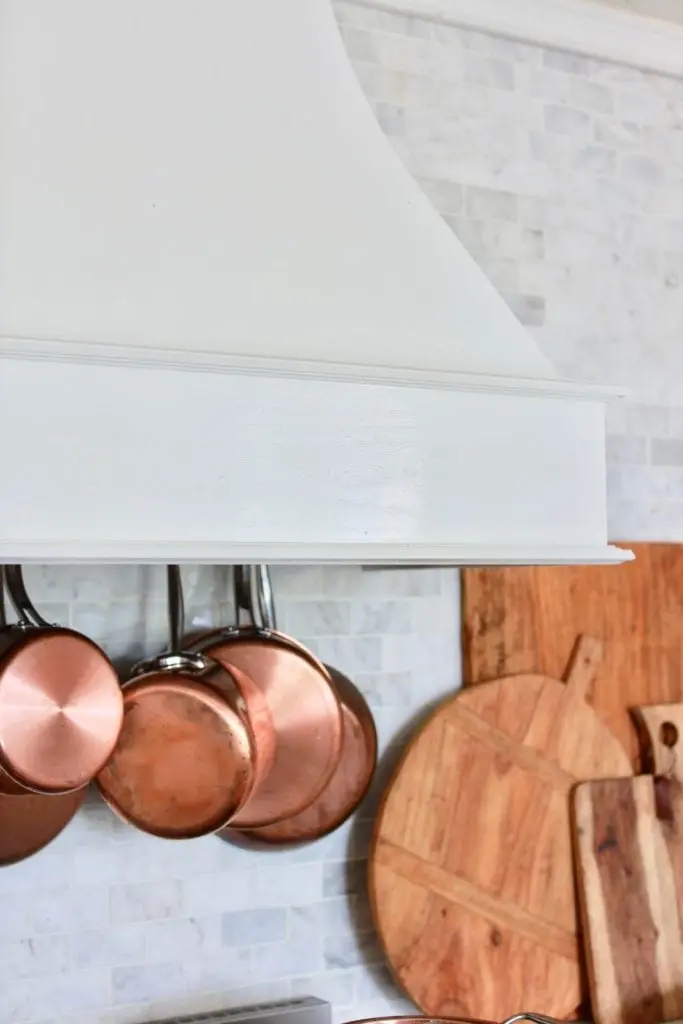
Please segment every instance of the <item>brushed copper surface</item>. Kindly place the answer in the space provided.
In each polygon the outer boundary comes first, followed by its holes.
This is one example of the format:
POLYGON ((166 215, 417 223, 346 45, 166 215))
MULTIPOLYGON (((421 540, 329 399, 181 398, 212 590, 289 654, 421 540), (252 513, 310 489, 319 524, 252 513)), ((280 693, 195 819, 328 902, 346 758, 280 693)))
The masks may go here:
POLYGON ((269 825, 299 813, 311 804, 328 784, 339 762, 342 740, 342 717, 339 701, 324 667, 306 648, 282 634, 245 627, 227 631, 218 631, 200 640, 201 649, 228 668, 235 667, 245 672, 259 688, 265 699, 275 732, 276 744, 271 768, 232 820, 231 827, 249 829, 269 825))
POLYGON ((56 627, 10 631, 15 635, 0 660, 0 762, 6 775, 29 790, 53 794, 79 789, 88 783, 106 762, 114 747, 122 721, 123 705, 120 685, 115 669, 101 650, 81 634, 56 627))
POLYGON ((0 795, 0 866, 7 866, 22 860, 38 852, 58 836, 72 819, 83 802, 86 789, 60 795, 25 794, 16 796, 0 795))
POLYGON ((365 700, 353 683, 335 668, 327 666, 341 704, 343 726, 341 756, 330 782, 318 797, 301 813, 272 825, 249 831, 247 836, 262 842, 277 844, 295 843, 317 839, 339 827, 354 811, 367 792, 375 770, 377 757, 377 735, 371 712, 365 700))
POLYGON ((160 671, 147 673, 124 686, 124 721, 119 742, 109 762, 97 778, 98 787, 105 800, 124 820, 153 835, 171 839, 192 838, 216 831, 226 825, 246 799, 253 786, 253 738, 246 720, 244 706, 233 680, 217 665, 215 670, 200 678, 182 672, 160 671))

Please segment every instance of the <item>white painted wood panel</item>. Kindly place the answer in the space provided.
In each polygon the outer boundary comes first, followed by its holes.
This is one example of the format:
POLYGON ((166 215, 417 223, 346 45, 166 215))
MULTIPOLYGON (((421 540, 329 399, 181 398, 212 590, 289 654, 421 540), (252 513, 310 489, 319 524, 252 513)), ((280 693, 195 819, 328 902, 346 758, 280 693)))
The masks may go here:
POLYGON ((426 562, 595 560, 613 557, 605 548, 604 429, 602 402, 569 398, 519 398, 512 395, 219 374, 3 360, 0 432, 11 442, 4 456, 0 558, 78 560, 84 558, 150 561, 169 557, 216 562, 255 558, 280 561, 426 562))

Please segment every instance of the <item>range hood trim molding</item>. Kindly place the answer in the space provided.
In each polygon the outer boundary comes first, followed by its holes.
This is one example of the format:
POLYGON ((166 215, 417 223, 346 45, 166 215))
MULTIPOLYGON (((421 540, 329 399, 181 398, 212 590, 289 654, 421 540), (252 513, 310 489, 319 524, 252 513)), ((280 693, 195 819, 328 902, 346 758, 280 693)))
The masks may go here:
POLYGON ((556 378, 530 378, 488 374, 440 372, 417 368, 346 364, 332 361, 315 361, 299 359, 278 359, 176 349, 157 350, 143 347, 49 340, 0 337, 0 359, 11 359, 92 365, 116 366, 150 370, 158 368, 189 372, 248 375, 252 376, 408 387, 456 391, 492 392, 502 394, 608 401, 625 397, 628 393, 627 389, 618 386, 556 378))

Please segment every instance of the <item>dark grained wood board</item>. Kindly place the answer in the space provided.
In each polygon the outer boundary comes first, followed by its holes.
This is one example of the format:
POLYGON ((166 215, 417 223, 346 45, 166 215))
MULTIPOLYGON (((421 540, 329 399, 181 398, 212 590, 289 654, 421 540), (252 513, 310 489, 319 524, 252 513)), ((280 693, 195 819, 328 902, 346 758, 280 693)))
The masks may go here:
POLYGON ((370 855, 369 890, 374 919, 391 968, 407 993, 426 1015, 502 1020, 527 1006, 559 1018, 574 1015, 584 996, 578 944, 570 823, 570 792, 578 780, 630 774, 627 754, 585 700, 598 667, 602 645, 583 637, 573 657, 567 683, 540 675, 511 677, 461 691, 436 711, 411 742, 389 786, 379 813, 370 855))
POLYGON ((683 1018, 683 787, 677 779, 658 780, 645 774, 632 779, 602 780, 579 785, 574 795, 578 881, 593 1014, 597 1024, 658 1024, 683 1018), (665 811, 658 813, 659 787, 666 787, 665 811))
POLYGON ((581 632, 600 638, 605 646, 603 663, 594 688, 593 705, 634 759, 637 754, 637 740, 628 715, 628 707, 683 700, 683 544, 622 542, 622 546, 635 550, 636 561, 618 566, 524 567, 464 569, 462 628, 465 682, 476 683, 510 674, 539 672, 556 678, 562 674, 567 651, 581 632))

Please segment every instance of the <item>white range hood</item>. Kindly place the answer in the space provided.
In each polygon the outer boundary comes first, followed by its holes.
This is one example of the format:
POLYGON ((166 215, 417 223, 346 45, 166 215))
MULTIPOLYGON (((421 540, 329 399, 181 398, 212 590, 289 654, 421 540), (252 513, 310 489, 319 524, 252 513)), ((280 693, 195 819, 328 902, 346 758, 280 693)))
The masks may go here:
POLYGON ((5 439, 0 538, 0 560, 328 561, 429 563, 568 562, 619 561, 626 554, 606 546, 604 390, 558 380, 552 368, 394 156, 355 81, 327 0, 0 0, 0 428, 5 439))

